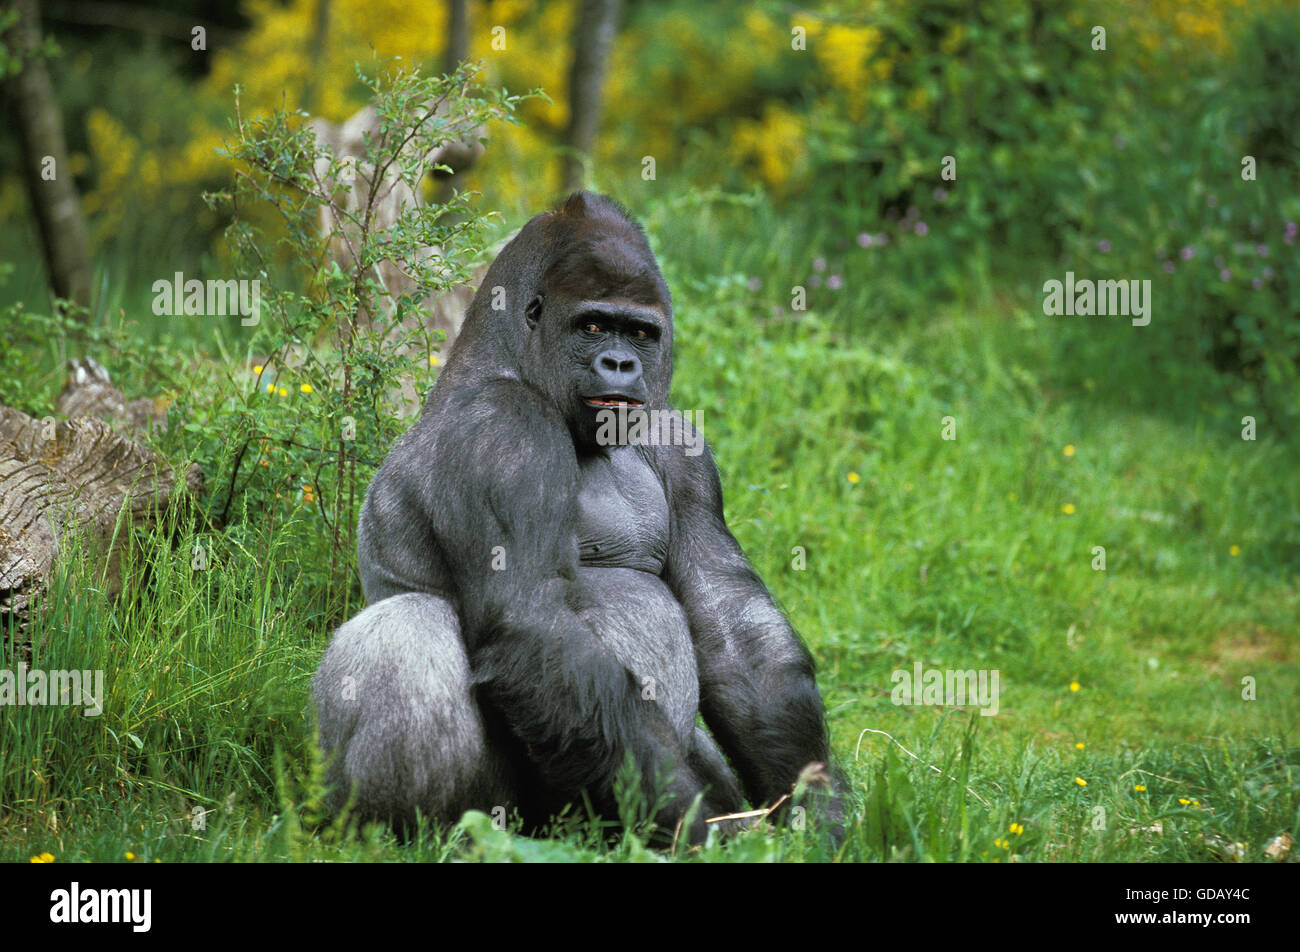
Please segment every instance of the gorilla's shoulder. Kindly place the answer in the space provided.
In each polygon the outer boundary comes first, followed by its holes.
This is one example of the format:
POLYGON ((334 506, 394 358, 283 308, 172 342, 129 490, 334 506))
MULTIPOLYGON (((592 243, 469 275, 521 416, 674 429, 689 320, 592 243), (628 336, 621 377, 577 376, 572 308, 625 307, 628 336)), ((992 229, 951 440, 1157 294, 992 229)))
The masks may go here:
POLYGON ((571 436, 562 413, 537 390, 518 378, 500 375, 453 388, 430 402, 416 424, 398 441, 385 464, 423 482, 485 487, 509 482, 538 467, 554 469, 576 462, 571 436))
POLYGON ((418 424, 429 426, 440 434, 479 435, 478 431, 510 427, 509 435, 515 437, 530 432, 529 425, 565 427, 563 414, 542 392, 516 376, 501 374, 452 388, 432 402, 429 413, 423 414, 418 424))
POLYGON ((700 431, 686 422, 681 432, 681 439, 664 442, 647 448, 647 457, 651 465, 659 474, 671 498, 710 501, 721 498, 720 480, 712 452, 700 431))

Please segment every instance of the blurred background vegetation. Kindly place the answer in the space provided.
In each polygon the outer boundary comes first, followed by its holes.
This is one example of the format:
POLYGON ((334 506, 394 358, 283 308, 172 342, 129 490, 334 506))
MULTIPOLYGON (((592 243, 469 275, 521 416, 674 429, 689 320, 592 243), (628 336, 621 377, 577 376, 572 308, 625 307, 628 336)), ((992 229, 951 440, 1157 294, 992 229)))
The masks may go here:
MULTIPOLYGON (((737 269, 763 282, 754 296, 755 313, 780 316, 794 284, 809 285, 815 309, 833 311, 847 333, 942 304, 995 293, 1027 303, 1039 295, 1042 282, 1068 267, 1082 277, 1150 277, 1155 285, 1156 326, 1140 334, 1103 321, 1062 322, 1061 369, 1085 379, 1094 360, 1141 374, 1157 371, 1174 397, 1205 364, 1226 374, 1222 387, 1292 422, 1299 340, 1294 246, 1300 210, 1296 163, 1300 102, 1288 80, 1300 66, 1300 13, 1293 4, 1263 0, 1159 0, 1133 3, 870 0, 851 4, 627 2, 605 82, 605 113, 590 180, 645 215, 686 192, 745 198, 710 208, 747 229, 757 203, 795 226, 789 247, 708 249, 708 267, 737 269), (1241 160, 1250 154, 1260 163, 1256 181, 1242 181, 1241 160), (940 162, 955 157, 957 181, 940 180, 940 162), (806 51, 791 50, 791 28, 806 29, 806 51), (657 181, 641 179, 643 156, 656 159, 657 181), (1106 50, 1093 50, 1093 25, 1106 27, 1106 50)), ((236 83, 249 114, 285 106, 341 121, 366 102, 353 65, 389 57, 436 68, 448 43, 447 4, 391 0, 252 0, 238 6, 181 0, 152 18, 147 7, 50 0, 43 14, 63 53, 51 62, 76 179, 96 250, 95 312, 142 312, 157 274, 221 267, 223 220, 201 202, 203 191, 229 187, 231 169, 219 150, 230 129, 236 83), (209 24, 207 51, 191 50, 188 24, 209 24)), ((470 3, 469 55, 485 64, 482 81, 518 91, 540 87, 550 96, 527 103, 519 127, 491 128, 488 152, 464 181, 512 228, 558 194, 575 1, 470 3), (504 27, 505 50, 493 49, 492 27, 504 27)), ((0 301, 42 299, 42 271, 29 264, 35 241, 16 168, 18 143, 9 128, 0 137, 0 210, 6 222, 0 252, 14 267, 0 301)), ((664 239, 687 244, 695 222, 682 217, 664 239)))

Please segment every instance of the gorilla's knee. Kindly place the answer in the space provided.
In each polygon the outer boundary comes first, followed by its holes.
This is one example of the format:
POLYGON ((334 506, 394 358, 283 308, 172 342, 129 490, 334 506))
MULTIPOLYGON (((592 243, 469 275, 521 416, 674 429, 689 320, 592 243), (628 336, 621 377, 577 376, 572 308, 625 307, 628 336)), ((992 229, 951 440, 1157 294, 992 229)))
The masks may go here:
POLYGON ((510 807, 507 767, 490 742, 483 717, 472 697, 470 675, 455 609, 445 600, 434 595, 405 593, 372 604, 336 631, 313 682, 322 749, 331 762, 327 773, 336 810, 353 797, 357 817, 411 823, 417 811, 450 823, 470 808, 510 807))

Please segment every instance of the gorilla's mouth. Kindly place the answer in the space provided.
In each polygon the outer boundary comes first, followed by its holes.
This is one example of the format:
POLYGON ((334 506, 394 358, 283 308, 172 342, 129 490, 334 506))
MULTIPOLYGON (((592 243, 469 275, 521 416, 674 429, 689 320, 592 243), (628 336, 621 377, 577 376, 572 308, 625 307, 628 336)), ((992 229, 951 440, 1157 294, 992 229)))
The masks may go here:
POLYGON ((589 406, 607 408, 623 407, 628 408, 640 408, 644 406, 644 402, 618 394, 609 394, 595 397, 588 397, 584 400, 589 406))

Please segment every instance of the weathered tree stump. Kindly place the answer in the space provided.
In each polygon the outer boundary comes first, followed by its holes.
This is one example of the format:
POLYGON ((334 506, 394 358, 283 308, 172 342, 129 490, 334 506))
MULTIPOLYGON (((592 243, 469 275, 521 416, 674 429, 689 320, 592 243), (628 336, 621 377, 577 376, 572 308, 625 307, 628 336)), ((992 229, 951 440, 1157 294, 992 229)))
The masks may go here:
MULTIPOLYGON (((368 208, 369 189, 364 186, 376 172, 364 162, 368 139, 377 139, 381 134, 381 120, 374 106, 366 106, 340 125, 317 117, 309 123, 316 138, 344 163, 335 187, 348 186, 346 193, 339 196, 341 216, 335 209, 323 206, 318 213, 322 234, 330 236, 329 255, 346 271, 356 265, 351 251, 357 236, 354 221, 370 217, 375 233, 391 229, 408 209, 422 204, 420 196, 402 179, 396 168, 389 169, 376 192, 373 207, 368 208)), ((474 271, 469 284, 455 285, 442 294, 425 299, 428 328, 446 332, 445 352, 449 353, 465 316, 465 312, 486 271, 486 265, 474 271)), ((465 131, 465 138, 446 142, 422 158, 426 168, 443 165, 460 174, 474 165, 485 150, 481 141, 487 130, 480 127, 465 131)), ((397 262, 381 259, 368 272, 386 291, 383 307, 391 316, 400 297, 412 291, 416 285, 397 262)), ((434 245, 421 250, 424 259, 442 259, 443 249, 434 245)), ((328 159, 320 159, 315 170, 323 181, 328 174, 328 159)))

